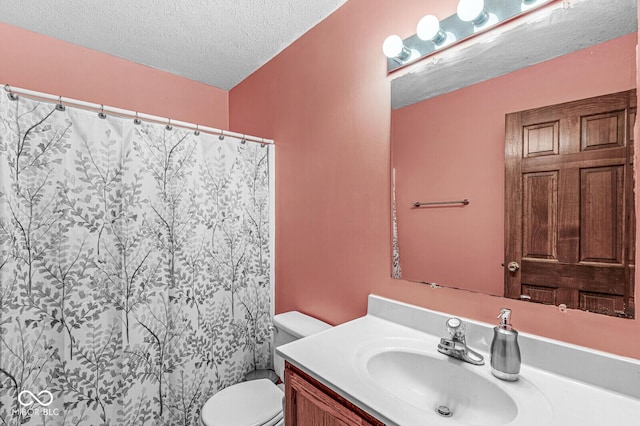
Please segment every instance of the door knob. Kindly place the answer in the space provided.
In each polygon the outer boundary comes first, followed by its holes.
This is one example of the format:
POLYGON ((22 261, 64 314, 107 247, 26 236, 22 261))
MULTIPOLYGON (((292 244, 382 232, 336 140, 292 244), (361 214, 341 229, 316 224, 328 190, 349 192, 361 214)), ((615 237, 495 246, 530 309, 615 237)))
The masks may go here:
POLYGON ((520 269, 520 265, 517 262, 513 261, 514 262, 510 262, 507 267, 510 272, 515 272, 520 269))

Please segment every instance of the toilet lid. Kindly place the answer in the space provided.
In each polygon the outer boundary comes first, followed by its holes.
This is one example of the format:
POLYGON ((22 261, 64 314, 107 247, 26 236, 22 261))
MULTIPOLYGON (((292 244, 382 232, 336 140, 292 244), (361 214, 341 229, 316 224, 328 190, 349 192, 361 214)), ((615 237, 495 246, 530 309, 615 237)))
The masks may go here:
POLYGON ((272 420, 276 420, 282 416, 282 402, 284 393, 268 379, 261 379, 240 383, 226 388, 217 393, 207 400, 202 409, 201 417, 205 426, 259 426, 267 424, 272 420))

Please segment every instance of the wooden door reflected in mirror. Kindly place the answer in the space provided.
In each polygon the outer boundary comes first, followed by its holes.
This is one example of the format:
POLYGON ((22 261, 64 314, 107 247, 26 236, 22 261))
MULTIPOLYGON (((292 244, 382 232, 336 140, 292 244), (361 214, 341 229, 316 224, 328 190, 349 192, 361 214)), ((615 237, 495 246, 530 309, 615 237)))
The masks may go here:
POLYGON ((589 311, 608 315, 634 318, 634 284, 635 234, 633 160, 633 129, 636 113, 636 90, 602 96, 514 113, 506 115, 505 148, 505 296, 589 311))

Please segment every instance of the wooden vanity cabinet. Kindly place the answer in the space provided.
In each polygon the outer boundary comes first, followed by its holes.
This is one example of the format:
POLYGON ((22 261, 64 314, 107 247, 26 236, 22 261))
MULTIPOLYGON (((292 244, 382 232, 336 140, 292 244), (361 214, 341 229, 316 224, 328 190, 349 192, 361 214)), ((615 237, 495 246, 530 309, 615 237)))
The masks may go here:
POLYGON ((372 426, 384 426, 384 424, 376 419, 297 368, 286 362, 285 371, 285 392, 286 396, 285 409, 285 426, 291 426, 372 426))

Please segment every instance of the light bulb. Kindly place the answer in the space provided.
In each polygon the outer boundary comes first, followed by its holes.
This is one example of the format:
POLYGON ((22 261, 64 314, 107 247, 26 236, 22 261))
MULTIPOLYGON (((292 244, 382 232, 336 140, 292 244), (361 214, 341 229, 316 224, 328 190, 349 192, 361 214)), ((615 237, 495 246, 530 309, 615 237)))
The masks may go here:
POLYGON ((385 40, 382 47, 384 55, 389 58, 394 58, 401 57, 406 49, 400 36, 396 35, 389 35, 385 40))
POLYGON ((437 17, 433 15, 427 15, 420 19, 417 25, 417 35, 420 39, 425 41, 432 40, 435 44, 439 44, 446 40, 446 35, 440 27, 439 21, 437 17))
POLYGON ((468 22, 472 22, 476 23, 476 21, 483 17, 486 13, 484 9, 484 0, 460 0, 457 7, 457 13, 459 17, 462 21, 468 22))

